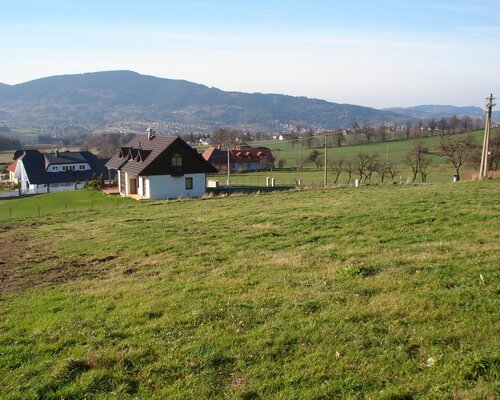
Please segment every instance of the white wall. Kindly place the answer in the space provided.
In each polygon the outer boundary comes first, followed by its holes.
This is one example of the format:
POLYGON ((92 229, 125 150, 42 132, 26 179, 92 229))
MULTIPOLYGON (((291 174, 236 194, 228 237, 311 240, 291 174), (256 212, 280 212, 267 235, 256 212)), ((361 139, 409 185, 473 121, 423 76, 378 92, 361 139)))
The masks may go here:
POLYGON ((205 174, 201 173, 199 174, 188 174, 178 177, 173 177, 169 175, 153 176, 146 177, 146 189, 147 193, 146 197, 152 199, 176 198, 181 196, 186 197, 198 197, 204 195, 206 187, 205 174), (189 190, 185 190, 185 179, 190 177, 193 178, 193 189, 189 190))

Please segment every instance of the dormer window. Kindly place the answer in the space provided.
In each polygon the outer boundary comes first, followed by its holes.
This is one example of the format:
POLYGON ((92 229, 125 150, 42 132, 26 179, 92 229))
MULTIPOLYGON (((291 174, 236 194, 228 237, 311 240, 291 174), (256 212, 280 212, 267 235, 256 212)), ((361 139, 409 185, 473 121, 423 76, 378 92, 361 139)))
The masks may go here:
POLYGON ((53 173, 54 172, 58 171, 58 166, 53 166, 52 169, 53 173))

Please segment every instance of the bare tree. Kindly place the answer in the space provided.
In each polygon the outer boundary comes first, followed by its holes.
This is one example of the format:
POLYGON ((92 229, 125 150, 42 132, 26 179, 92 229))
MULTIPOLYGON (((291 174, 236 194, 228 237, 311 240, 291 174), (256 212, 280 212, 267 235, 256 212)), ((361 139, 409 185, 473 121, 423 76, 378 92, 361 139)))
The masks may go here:
POLYGON ((425 182, 429 173, 428 169, 433 159, 429 155, 429 151, 423 144, 422 140, 418 139, 415 143, 411 150, 405 156, 403 161, 411 168, 412 174, 412 183, 416 180, 417 175, 420 173, 422 182, 425 182))
POLYGON ((432 158, 430 157, 424 157, 421 161, 419 167, 419 171, 421 176, 421 180, 422 182, 426 182, 427 181, 427 177, 430 172, 429 168, 432 163, 432 158))
POLYGON ((337 184, 340 175, 344 170, 345 165, 346 160, 342 158, 340 159, 332 160, 330 163, 330 168, 335 177, 334 182, 334 184, 337 184))
POLYGON ((464 130, 467 131, 471 131, 473 127, 473 123, 472 118, 468 116, 464 116, 462 120, 462 125, 464 130))
POLYGON ((429 120, 427 124, 427 129, 429 133, 430 131, 430 135, 433 135, 435 130, 437 126, 437 123, 435 119, 433 118, 429 120))
POLYGON ((375 172, 379 175, 381 179, 381 183, 385 182, 384 181, 384 178, 389 175, 389 171, 386 164, 380 163, 379 163, 375 172))
POLYGON ((341 147, 342 143, 345 141, 345 137, 343 131, 341 130, 336 130, 332 135, 335 141, 335 143, 337 147, 341 147))
POLYGON ((305 135, 305 139, 307 148, 311 149, 314 139, 314 132, 311 130, 313 129, 308 129, 305 135))
POLYGON ((278 167, 279 169, 283 169, 286 164, 286 160, 284 159, 278 159, 277 161, 278 167))
POLYGON ((450 132, 456 133, 457 129, 459 128, 460 122, 460 121, 456 115, 453 115, 450 119, 448 123, 448 128, 450 132))
POLYGON ((380 158, 378 154, 376 153, 369 153, 367 156, 367 160, 365 177, 364 182, 369 181, 371 181, 371 179, 373 172, 376 172, 379 167, 379 162, 380 158))
POLYGON ((444 133, 447 128, 448 124, 446 122, 445 118, 441 118, 437 123, 437 127, 441 133, 441 134, 445 134, 444 133))
POLYGON ((394 162, 390 161, 385 165, 389 176, 390 176, 392 181, 394 182, 395 176, 400 172, 400 168, 398 164, 394 162))
POLYGON ((409 139, 410 137, 411 132, 413 128, 413 125, 411 121, 409 120, 408 120, 405 125, 404 130, 405 135, 406 139, 409 139))
POLYGON ((236 130, 225 127, 221 127, 214 131, 212 135, 212 139, 213 143, 219 146, 224 149, 234 147, 237 142, 238 135, 240 132, 236 130))
POLYGON ((498 130, 491 136, 490 143, 490 159, 489 166, 490 164, 490 169, 494 170, 498 170, 500 166, 500 130, 498 130))
POLYGON ((347 184, 349 184, 352 178, 352 175, 354 171, 354 162, 351 160, 345 160, 343 164, 343 172, 344 172, 348 175, 347 184))
POLYGON ((354 168, 359 175, 359 179, 361 182, 366 175, 369 162, 369 154, 363 152, 359 152, 361 153, 358 153, 354 162, 354 168))
POLYGON ((448 136, 440 135, 440 143, 437 149, 439 154, 447 158, 451 163, 455 169, 456 175, 459 176, 461 166, 465 163, 467 151, 471 149, 473 142, 471 135, 459 135, 455 134, 452 136, 448 136))

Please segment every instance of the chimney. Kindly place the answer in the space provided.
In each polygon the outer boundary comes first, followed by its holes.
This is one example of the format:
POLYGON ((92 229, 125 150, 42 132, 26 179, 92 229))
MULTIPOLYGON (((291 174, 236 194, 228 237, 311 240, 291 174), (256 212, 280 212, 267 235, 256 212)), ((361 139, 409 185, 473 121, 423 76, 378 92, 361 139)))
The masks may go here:
POLYGON ((59 153, 57 147, 54 152, 56 158, 57 158, 59 153))
POLYGON ((155 136, 154 131, 152 128, 147 128, 147 136, 148 140, 152 140, 154 137, 155 136))
POLYGON ((218 144, 217 147, 218 150, 221 150, 222 147, 221 144, 218 144))

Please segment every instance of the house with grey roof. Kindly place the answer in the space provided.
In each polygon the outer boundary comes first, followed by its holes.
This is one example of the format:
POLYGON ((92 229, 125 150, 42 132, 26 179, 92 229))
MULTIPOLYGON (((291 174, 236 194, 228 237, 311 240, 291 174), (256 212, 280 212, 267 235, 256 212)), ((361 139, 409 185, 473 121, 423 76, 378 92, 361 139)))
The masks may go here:
POLYGON ((136 136, 105 164, 110 171, 116 171, 118 179, 118 190, 121 196, 128 196, 138 199, 162 199, 182 197, 200 197, 206 192, 206 174, 217 172, 213 165, 205 160, 199 153, 180 138, 176 136, 155 135, 151 130, 149 133, 136 136))
POLYGON ((89 151, 65 151, 63 152, 56 150, 50 153, 43 153, 37 150, 21 150, 16 152, 14 156, 15 160, 11 165, 11 179, 17 181, 20 185, 21 194, 36 194, 69 190, 82 189, 85 181, 90 181, 94 175, 98 176, 102 174, 104 178, 108 177, 108 172, 105 166, 106 160, 100 159, 89 151))

